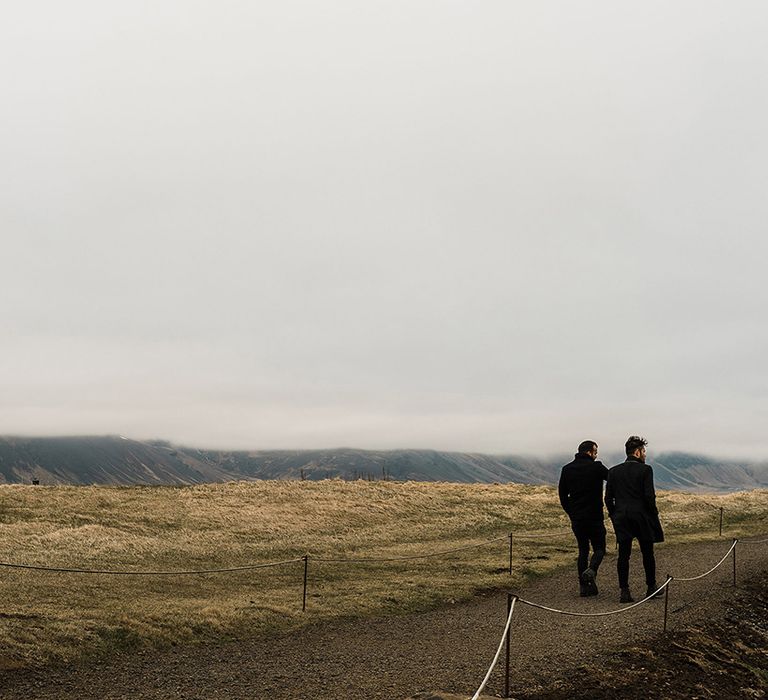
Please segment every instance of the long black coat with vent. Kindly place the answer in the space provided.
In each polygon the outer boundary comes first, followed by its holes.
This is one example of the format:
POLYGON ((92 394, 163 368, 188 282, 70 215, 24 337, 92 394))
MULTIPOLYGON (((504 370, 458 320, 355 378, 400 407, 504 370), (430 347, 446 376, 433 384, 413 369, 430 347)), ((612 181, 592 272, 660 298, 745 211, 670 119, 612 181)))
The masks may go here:
POLYGON ((640 540, 658 542, 664 541, 663 530, 659 520, 654 488, 653 473, 651 466, 633 457, 628 457, 626 462, 615 466, 609 470, 605 495, 605 503, 610 517, 613 523, 617 539, 621 541, 636 538, 640 540))

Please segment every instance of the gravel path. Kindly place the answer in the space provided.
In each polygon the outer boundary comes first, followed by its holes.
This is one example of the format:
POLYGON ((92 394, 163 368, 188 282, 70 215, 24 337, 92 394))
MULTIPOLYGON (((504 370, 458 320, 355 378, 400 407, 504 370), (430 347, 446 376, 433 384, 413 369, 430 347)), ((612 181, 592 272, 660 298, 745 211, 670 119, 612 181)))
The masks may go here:
MULTIPOLYGON (((150 700, 259 699, 282 700, 403 699, 420 691, 438 690, 471 696, 483 678, 498 645, 506 614, 506 594, 498 593, 423 614, 358 621, 339 621, 312 625, 300 631, 272 638, 122 655, 106 662, 91 662, 65 667, 6 672, 0 679, 0 697, 51 700, 150 700)), ((512 621, 512 686, 519 692, 539 687, 584 663, 599 661, 600 656, 660 635, 664 603, 658 599, 624 614, 597 618, 581 618, 556 615, 518 604, 512 621)), ((569 569, 535 580, 514 592, 527 599, 571 611, 594 612, 619 608, 614 555, 609 553, 600 572, 600 597, 579 599, 574 573, 569 569)), ((669 625, 671 630, 711 618, 720 619, 732 595, 730 559, 710 576, 697 582, 671 584, 669 625)), ((715 564, 730 547, 729 539, 715 542, 661 547, 656 551, 660 582, 667 571, 678 576, 698 575, 715 564)), ((738 546, 738 575, 741 580, 768 575, 768 543, 738 546)), ((644 589, 639 551, 634 551, 632 561, 632 589, 639 594, 644 589)), ((490 695, 502 693, 503 667, 501 662, 485 691, 490 695)))

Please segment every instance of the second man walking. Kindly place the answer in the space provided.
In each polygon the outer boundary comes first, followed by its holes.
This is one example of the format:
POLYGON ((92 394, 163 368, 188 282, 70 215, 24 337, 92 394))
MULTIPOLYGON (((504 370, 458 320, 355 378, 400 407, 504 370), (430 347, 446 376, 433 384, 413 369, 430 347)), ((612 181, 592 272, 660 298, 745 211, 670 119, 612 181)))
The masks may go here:
POLYGON ((581 596, 597 595, 596 575, 606 550, 606 532, 603 515, 603 482, 608 478, 608 470, 601 462, 596 460, 598 452, 598 444, 588 439, 580 444, 574 460, 562 468, 558 489, 561 505, 570 518, 573 531, 578 543, 578 555, 577 564, 581 596), (590 543, 593 551, 589 561, 590 543))

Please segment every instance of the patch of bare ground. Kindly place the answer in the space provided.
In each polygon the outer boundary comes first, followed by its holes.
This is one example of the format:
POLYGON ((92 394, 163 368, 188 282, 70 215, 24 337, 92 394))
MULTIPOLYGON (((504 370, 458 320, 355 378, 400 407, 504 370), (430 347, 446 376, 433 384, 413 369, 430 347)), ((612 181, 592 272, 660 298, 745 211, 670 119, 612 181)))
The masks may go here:
MULTIPOLYGON (((189 487, 34 487, 0 484, 0 613, 0 667, 38 668, 46 664, 65 664, 127 650, 159 649, 286 633, 312 622, 423 612, 547 574, 573 560, 572 535, 553 486, 321 481, 320 481, 240 482, 189 487), (212 574, 164 575, 149 572, 198 571, 246 566, 243 570, 212 574), (302 613, 304 554, 308 554, 308 611, 302 613), (125 575, 61 573, 59 569, 89 569, 125 575), (508 575, 509 543, 513 545, 513 575, 508 575), (283 564, 258 570, 247 567, 276 562, 283 564), (20 568, 16 565, 52 568, 48 571, 20 568)), ((768 490, 706 497, 668 492, 657 495, 668 540, 679 543, 708 540, 718 531, 721 507, 728 536, 745 536, 768 529, 768 490)))
MULTIPOLYGON (((48 700, 90 699, 185 700, 221 699, 244 700, 402 699, 435 689, 467 698, 476 690, 496 650, 505 620, 506 594, 496 593, 430 612, 359 620, 327 621, 266 638, 171 648, 165 651, 129 650, 101 660, 0 673, 0 697, 48 700)), ((763 581, 768 571, 768 544, 738 547, 738 586, 733 588, 729 561, 704 580, 672 584, 668 635, 661 635, 664 602, 657 599, 619 616, 590 618, 562 617, 524 606, 515 609, 512 638, 512 695, 519 698, 710 697, 708 688, 722 681, 719 697, 760 697, 766 679, 757 660, 764 662, 765 643, 751 650, 752 643, 765 629, 765 589, 748 581, 763 581), (722 650, 714 640, 713 632, 727 635, 722 650), (749 600, 758 600, 758 608, 746 606, 749 600)), ((533 580, 514 591, 527 599, 570 610, 595 612, 618 608, 614 556, 608 555, 599 575, 600 597, 579 599, 573 566, 533 580)), ((701 573, 719 560, 731 544, 728 540, 659 547, 658 570, 685 577, 701 573)), ((493 673, 486 691, 489 696, 500 696, 503 688, 502 663, 493 673)), ((632 564, 632 586, 642 591, 640 559, 636 552, 632 564)))
POLYGON ((533 692, 515 694, 516 700, 595 700, 620 698, 628 700, 684 700, 712 698, 763 698, 768 696, 768 582, 764 578, 750 581, 735 592, 731 603, 724 606, 723 618, 706 620, 673 634, 657 637, 650 645, 623 649, 597 663, 585 664, 569 675, 533 692))

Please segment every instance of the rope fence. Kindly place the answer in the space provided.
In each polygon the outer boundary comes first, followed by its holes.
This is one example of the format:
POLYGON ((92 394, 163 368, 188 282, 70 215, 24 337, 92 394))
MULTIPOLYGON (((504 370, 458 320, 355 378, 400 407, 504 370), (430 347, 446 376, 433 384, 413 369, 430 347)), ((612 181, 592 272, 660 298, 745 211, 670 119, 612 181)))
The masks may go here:
POLYGON ((656 598, 663 590, 664 599, 663 632, 667 631, 669 603, 669 591, 673 582, 690 582, 705 578, 715 572, 731 555, 733 566, 732 585, 736 587, 736 552, 738 544, 760 544, 768 542, 768 538, 757 540, 741 540, 734 538, 730 547, 723 556, 712 568, 701 574, 689 577, 674 577, 668 574, 664 583, 653 592, 641 600, 621 608, 608 611, 586 613, 575 611, 562 610, 524 599, 513 593, 507 593, 508 607, 508 613, 498 650, 480 686, 470 700, 476 700, 485 687, 490 676, 498 661, 501 650, 506 643, 506 660, 504 698, 510 698, 510 665, 511 661, 510 644, 510 632, 515 603, 519 602, 530 607, 559 615, 579 617, 602 617, 626 613, 656 598))
POLYGON ((665 516, 664 520, 671 523, 695 522, 700 517, 702 512, 706 513, 708 507, 718 512, 718 535, 723 536, 724 516, 725 509, 721 506, 717 506, 706 501, 701 501, 693 505, 698 506, 698 511, 685 513, 670 514, 665 516))
POLYGON ((302 612, 306 612, 308 592, 308 578, 309 561, 327 564, 360 564, 408 561, 444 556, 458 552, 482 547, 509 539, 510 543, 510 561, 509 572, 512 573, 512 565, 511 534, 471 544, 445 550, 420 554, 396 557, 367 557, 363 558, 325 557, 318 557, 307 554, 301 557, 279 561, 228 567, 187 570, 164 571, 160 570, 120 570, 46 566, 9 562, 0 562, 0 568, 38 571, 51 573, 84 574, 115 576, 176 576, 199 575, 238 572, 278 567, 303 561, 302 594, 302 612))
MULTIPOLYGON (((514 532, 479 542, 448 549, 411 555, 391 557, 323 557, 306 554, 300 557, 271 562, 257 563, 226 567, 176 571, 158 570, 123 570, 59 567, 6 562, 0 562, 0 568, 71 574, 89 574, 113 576, 182 576, 227 573, 272 568, 303 562, 302 611, 306 611, 309 561, 325 564, 359 564, 393 562, 403 562, 438 557, 487 546, 505 540, 509 541, 509 574, 513 574, 513 540, 520 540, 526 542, 552 539, 572 535, 571 530, 553 532, 514 532)), ((733 572, 733 586, 736 587, 736 555, 737 545, 754 545, 768 543, 768 538, 753 540, 741 540, 734 538, 730 548, 714 566, 702 574, 689 577, 675 577, 668 575, 666 581, 651 594, 639 601, 615 610, 591 613, 559 609, 524 599, 512 593, 507 594, 507 616, 499 646, 490 666, 472 700, 477 700, 488 682, 506 644, 505 698, 509 698, 510 672, 510 630, 516 603, 555 614, 577 617, 603 617, 626 613, 644 604, 664 592, 664 632, 667 628, 669 592, 672 582, 689 582, 699 580, 713 573, 731 556, 733 572)), ((719 510, 718 533, 722 535, 724 508, 705 503, 706 505, 719 510)), ((689 514, 680 514, 685 518, 689 514)))
POLYGON ((257 564, 252 564, 234 567, 193 570, 159 571, 106 570, 98 569, 66 568, 0 562, 0 567, 61 573, 93 574, 131 576, 163 576, 192 575, 233 572, 275 567, 304 560, 302 558, 296 558, 287 560, 257 564))
POLYGON ((478 543, 430 553, 397 557, 373 558, 374 557, 362 558, 333 558, 313 557, 313 561, 328 563, 371 563, 382 562, 405 561, 442 556, 448 554, 469 549, 474 549, 507 539, 507 536, 502 536, 478 543))
POLYGON ((567 531, 563 531, 551 533, 532 533, 528 534, 524 533, 515 535, 516 539, 530 540, 547 539, 565 536, 572 536, 573 532, 569 530, 567 531))
POLYGON ((505 643, 508 645, 510 627, 515 605, 517 599, 514 597, 508 599, 508 614, 503 634, 495 655, 493 660, 481 684, 470 700, 477 700, 484 689, 497 663, 505 643))
POLYGON ((768 543, 768 538, 764 539, 758 540, 739 540, 739 543, 748 545, 753 544, 759 544, 768 543))
POLYGON ((715 571, 735 549, 739 541, 740 540, 734 539, 733 543, 722 559, 709 570, 702 574, 696 576, 690 577, 676 577, 675 580, 680 581, 693 581, 698 580, 707 576, 715 571))
POLYGON ((633 608, 640 606, 655 597, 669 585, 671 579, 667 579, 654 593, 639 601, 621 608, 609 611, 588 613, 562 610, 546 606, 517 597, 520 603, 527 605, 531 607, 562 615, 582 617, 598 617, 607 616, 624 613, 633 608))
MULTIPOLYGON (((402 562, 446 556, 454 553, 487 546, 508 539, 508 564, 505 568, 511 576, 513 573, 514 541, 530 542, 554 539, 573 536, 570 529, 552 532, 511 532, 507 535, 449 549, 404 556, 376 557, 324 557, 307 554, 301 557, 271 562, 249 564, 227 567, 170 571, 166 570, 117 570, 93 568, 60 567, 8 562, 0 562, 0 568, 71 574, 84 574, 114 576, 184 576, 229 573, 279 567, 303 561, 302 612, 306 611, 309 561, 325 564, 364 564, 402 562)), ((722 535, 724 509, 707 502, 702 502, 702 507, 710 507, 719 511, 718 533, 722 535)), ((671 521, 675 518, 695 518, 697 514, 672 514, 671 521)), ((764 540, 743 541, 744 544, 758 544, 768 541, 764 540)))

